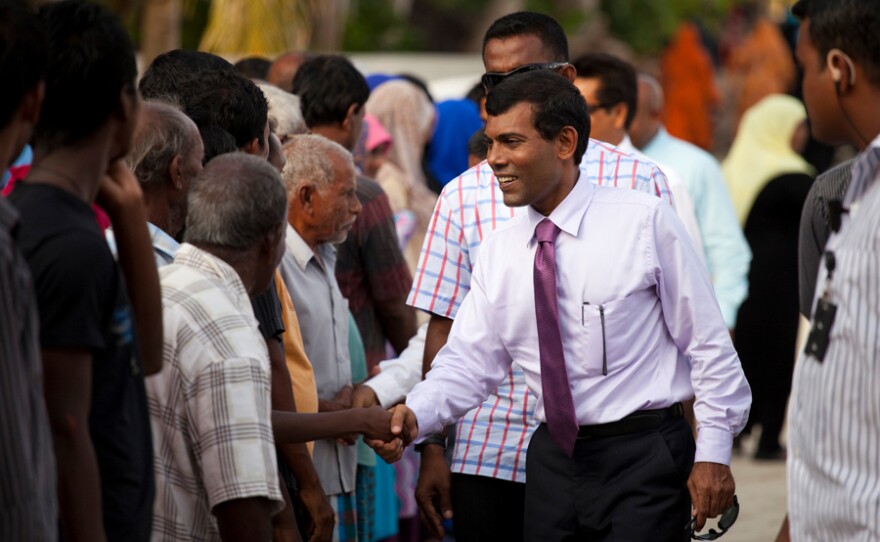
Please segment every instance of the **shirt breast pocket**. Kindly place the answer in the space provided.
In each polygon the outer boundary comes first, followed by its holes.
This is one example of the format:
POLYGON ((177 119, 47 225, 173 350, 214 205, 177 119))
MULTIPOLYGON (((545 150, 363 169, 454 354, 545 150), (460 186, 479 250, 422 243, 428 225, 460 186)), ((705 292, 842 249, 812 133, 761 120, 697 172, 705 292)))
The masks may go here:
POLYGON ((579 344, 580 362, 587 376, 608 376, 628 363, 627 347, 628 337, 631 331, 631 312, 637 301, 628 297, 601 303, 582 302, 581 311, 581 330, 579 344))

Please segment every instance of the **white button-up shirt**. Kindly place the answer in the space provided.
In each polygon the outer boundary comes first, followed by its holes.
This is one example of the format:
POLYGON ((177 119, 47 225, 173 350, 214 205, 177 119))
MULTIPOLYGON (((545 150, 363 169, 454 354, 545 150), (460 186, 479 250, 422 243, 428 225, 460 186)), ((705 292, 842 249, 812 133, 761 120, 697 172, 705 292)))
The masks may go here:
MULTIPOLYGON (((708 274, 680 220, 669 205, 649 195, 579 183, 549 217, 562 231, 556 241, 557 275, 561 334, 578 423, 582 426, 616 421, 637 410, 663 408, 696 395, 695 412, 700 427, 695 460, 729 464, 732 440, 746 422, 752 396, 716 301, 708 274)), ((481 402, 505 376, 513 360, 524 369, 527 385, 536 398, 535 418, 544 420, 532 270, 536 248, 533 228, 545 217, 531 207, 499 228, 484 243, 475 266, 470 291, 456 317, 446 346, 440 351, 426 380, 409 393, 407 403, 417 416, 421 435, 434 433, 481 402)))

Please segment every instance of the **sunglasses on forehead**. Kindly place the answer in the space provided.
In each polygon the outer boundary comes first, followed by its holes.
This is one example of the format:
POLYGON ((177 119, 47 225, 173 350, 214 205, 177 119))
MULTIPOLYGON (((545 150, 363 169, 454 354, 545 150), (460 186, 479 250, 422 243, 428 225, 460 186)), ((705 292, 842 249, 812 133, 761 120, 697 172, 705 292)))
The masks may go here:
POLYGON ((484 73, 481 80, 484 88, 487 93, 492 88, 506 78, 512 75, 537 70, 556 70, 567 65, 567 62, 554 62, 550 63, 543 63, 527 64, 510 71, 504 73, 496 72, 490 72, 484 73))

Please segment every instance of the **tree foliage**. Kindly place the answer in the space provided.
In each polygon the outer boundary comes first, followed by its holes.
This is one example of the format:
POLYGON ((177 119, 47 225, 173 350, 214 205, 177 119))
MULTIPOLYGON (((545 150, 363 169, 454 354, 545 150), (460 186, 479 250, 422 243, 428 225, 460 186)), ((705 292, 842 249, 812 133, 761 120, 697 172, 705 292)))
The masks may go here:
POLYGON ((683 20, 698 19, 703 25, 711 30, 717 30, 723 18, 734 5, 744 2, 741 0, 601 0, 600 6, 608 21, 610 33, 631 46, 639 54, 655 54, 662 49, 674 33, 683 20))

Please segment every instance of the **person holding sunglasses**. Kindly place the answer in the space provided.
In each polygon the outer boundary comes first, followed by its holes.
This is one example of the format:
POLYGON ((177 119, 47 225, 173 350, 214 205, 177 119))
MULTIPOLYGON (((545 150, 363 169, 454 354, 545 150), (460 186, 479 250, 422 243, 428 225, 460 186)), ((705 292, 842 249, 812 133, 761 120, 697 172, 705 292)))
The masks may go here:
MULTIPOLYGON (((733 437, 744 425, 752 396, 714 296, 709 274, 674 209, 652 196, 593 184, 580 166, 591 126, 585 100, 570 80, 546 70, 534 70, 505 79, 487 95, 488 164, 500 185, 503 205, 521 210, 482 243, 473 271, 470 293, 460 307, 446 346, 438 353, 427 376, 393 411, 391 424, 406 441, 431 434, 477 405, 506 378, 514 362, 523 372, 538 425, 527 447, 523 537, 527 541, 594 540, 685 540, 683 527, 694 512, 694 530, 732 504, 734 484, 728 465, 733 437), (695 394, 700 429, 696 445, 680 404, 695 394)), ((498 505, 488 503, 458 512, 469 513, 498 505)), ((507 524, 515 523, 515 511, 508 510, 507 524)))
MULTIPOLYGON (((419 445, 422 456, 417 494, 422 520, 438 537, 443 535, 442 519, 453 519, 457 540, 522 540, 526 449, 537 424, 534 418, 535 398, 527 389, 523 371, 514 364, 503 383, 479 406, 469 412, 458 422, 451 469, 444 457, 445 438, 436 435, 419 445)), ((460 305, 470 289, 472 270, 484 238, 523 209, 505 206, 499 182, 488 163, 483 161, 446 185, 438 200, 418 265, 408 303, 431 314, 423 367, 428 370, 437 352, 445 344, 460 305)), ((483 57, 486 73, 482 80, 489 93, 499 82, 523 72, 553 71, 573 82, 577 72, 568 62, 568 41, 559 23, 549 16, 525 11, 502 16, 489 27, 484 38, 483 57)), ((612 146, 590 139, 579 163, 583 179, 595 185, 611 186, 645 192, 672 203, 666 178, 657 166, 640 161, 612 146)))

